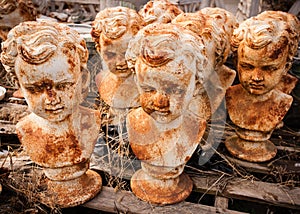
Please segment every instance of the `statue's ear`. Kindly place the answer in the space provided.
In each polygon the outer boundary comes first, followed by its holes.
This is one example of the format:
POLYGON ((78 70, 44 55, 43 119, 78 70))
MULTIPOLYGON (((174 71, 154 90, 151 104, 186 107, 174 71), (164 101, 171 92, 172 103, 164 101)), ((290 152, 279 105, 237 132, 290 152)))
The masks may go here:
POLYGON ((89 91, 90 79, 90 73, 88 69, 86 68, 82 68, 81 72, 82 74, 82 99, 85 99, 87 96, 89 91))

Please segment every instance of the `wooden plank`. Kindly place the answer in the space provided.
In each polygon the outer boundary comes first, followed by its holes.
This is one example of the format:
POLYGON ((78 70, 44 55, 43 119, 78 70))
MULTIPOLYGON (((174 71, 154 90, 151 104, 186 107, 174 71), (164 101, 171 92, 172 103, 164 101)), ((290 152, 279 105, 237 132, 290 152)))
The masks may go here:
POLYGON ((95 198, 81 206, 107 212, 116 213, 130 213, 135 214, 158 213, 176 213, 180 214, 191 213, 219 213, 238 214, 243 212, 235 211, 221 208, 213 207, 205 205, 200 204, 196 204, 184 201, 180 203, 171 205, 163 206, 156 206, 140 200, 131 192, 122 190, 115 192, 113 188, 104 186, 99 194, 95 198))
POLYGON ((15 124, 12 124, 0 122, 0 135, 16 135, 16 131, 15 124))
MULTIPOLYGON (((300 161, 286 160, 281 159, 279 158, 269 162, 265 163, 254 163, 241 160, 225 155, 224 157, 229 161, 234 164, 242 167, 246 169, 247 171, 252 172, 267 174, 271 172, 275 172, 281 170, 279 171, 283 174, 300 174, 300 161)), ((278 150, 280 149, 284 149, 284 151, 294 152, 295 153, 299 153, 298 149, 290 147, 278 148, 280 147, 276 146, 278 150)))
POLYGON ((8 153, 8 151, 6 154, 2 154, 0 157, 0 167, 6 168, 12 171, 17 170, 23 169, 25 167, 33 164, 34 162, 29 159, 31 158, 23 153, 21 153, 17 155, 12 155, 12 152, 8 153))
POLYGON ((239 178, 232 178, 225 176, 222 178, 214 176, 194 176, 191 174, 189 174, 194 183, 194 191, 202 192, 204 193, 223 196, 224 197, 236 199, 256 202, 269 204, 277 206, 295 209, 300 209, 300 187, 290 188, 277 184, 257 181, 247 180, 239 178))
POLYGON ((214 206, 219 208, 226 209, 228 208, 228 203, 229 199, 224 197, 218 196, 217 197, 216 195, 215 200, 214 206))
POLYGON ((28 107, 27 105, 24 105, 12 103, 3 103, 1 104, 0 105, 0 135, 2 134, 7 135, 11 135, 16 134, 15 125, 20 119, 30 113, 27 111, 28 107))
POLYGON ((245 168, 247 171, 252 172, 267 174, 272 171, 271 170, 267 165, 268 164, 263 163, 257 164, 259 163, 254 163, 241 160, 232 157, 225 155, 227 156, 223 156, 227 159, 232 163, 245 168))

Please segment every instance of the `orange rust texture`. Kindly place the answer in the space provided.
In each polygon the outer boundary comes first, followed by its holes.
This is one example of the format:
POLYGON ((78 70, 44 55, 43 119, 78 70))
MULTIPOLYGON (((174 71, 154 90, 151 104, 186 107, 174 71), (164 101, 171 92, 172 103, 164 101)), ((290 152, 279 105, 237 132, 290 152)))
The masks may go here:
POLYGON ((264 141, 256 141, 258 142, 249 141, 241 139, 236 136, 232 136, 231 138, 227 139, 226 139, 225 143, 226 147, 231 154, 236 157, 247 161, 254 162, 262 162, 267 161, 276 156, 277 150, 274 144, 268 140, 264 141))
POLYGON ((205 130, 206 124, 205 120, 199 121, 194 119, 193 116, 186 115, 184 120, 182 124, 178 128, 169 130, 162 132, 156 128, 151 117, 148 115, 140 108, 140 109, 136 111, 132 111, 128 116, 128 127, 129 139, 131 147, 136 156, 141 160, 148 160, 163 159, 165 155, 171 151, 176 155, 176 159, 179 159, 181 163, 189 159, 192 154, 188 151, 193 147, 200 142, 205 130), (182 134, 188 137, 187 141, 181 142, 183 141, 177 138, 182 134), (174 139, 174 136, 178 142, 175 142, 169 139, 174 139))
POLYGON ((48 189, 47 190, 46 197, 42 197, 41 200, 47 203, 51 202, 62 207, 63 208, 76 206, 82 204, 97 195, 101 189, 102 185, 102 181, 101 176, 92 170, 88 170, 84 175, 78 178, 64 182, 60 182, 49 180, 47 182, 48 189))
POLYGON ((271 95, 269 99, 261 101, 254 96, 249 95, 248 93, 240 84, 235 86, 230 87, 226 94, 226 102, 230 118, 234 124, 244 129, 260 131, 267 132, 272 131, 281 121, 289 109, 292 102, 292 97, 276 90, 273 90, 271 95), (239 102, 236 101, 240 98, 239 102))
POLYGON ((148 202, 161 205, 172 204, 182 201, 188 197, 192 190, 193 184, 190 178, 185 174, 181 174, 178 178, 174 179, 159 180, 154 178, 152 179, 145 177, 142 170, 140 170, 133 175, 131 182, 131 187, 134 194, 141 199, 148 202))
POLYGON ((35 130, 28 126, 29 127, 23 127, 23 132, 26 133, 22 136, 18 131, 18 136, 26 151, 33 161, 43 166, 50 167, 55 167, 64 163, 70 165, 75 164, 86 161, 85 158, 81 157, 82 151, 76 136, 72 133, 68 133, 63 136, 56 136, 51 134, 47 134, 43 133, 42 129, 38 128, 35 130))

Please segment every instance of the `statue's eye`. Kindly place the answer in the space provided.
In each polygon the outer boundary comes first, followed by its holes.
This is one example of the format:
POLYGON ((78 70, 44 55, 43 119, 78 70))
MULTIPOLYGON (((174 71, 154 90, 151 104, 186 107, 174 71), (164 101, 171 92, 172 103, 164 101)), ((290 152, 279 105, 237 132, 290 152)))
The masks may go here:
POLYGON ((273 71, 277 70, 277 67, 275 66, 270 65, 268 66, 263 66, 262 69, 264 71, 273 71))
POLYGON ((254 68, 254 66, 250 64, 246 63, 242 63, 239 65, 242 69, 247 70, 253 70, 254 68))
POLYGON ((151 93, 156 91, 156 89, 150 86, 146 86, 142 85, 139 87, 144 91, 142 92, 149 93, 150 92, 151 93))
POLYGON ((25 88, 28 92, 32 94, 39 93, 40 93, 44 91, 44 87, 40 86, 26 86, 25 88))
POLYGON ((65 83, 60 83, 55 85, 55 88, 58 90, 65 90, 73 86, 75 84, 71 82, 63 82, 65 83))

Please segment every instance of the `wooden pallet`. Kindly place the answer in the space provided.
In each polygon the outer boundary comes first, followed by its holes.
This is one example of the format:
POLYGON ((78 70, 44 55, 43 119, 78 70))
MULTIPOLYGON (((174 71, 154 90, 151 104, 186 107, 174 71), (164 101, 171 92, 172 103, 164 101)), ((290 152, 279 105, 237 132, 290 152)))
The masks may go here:
MULTIPOLYGON (((120 211, 127 211, 130 213, 145 213, 146 210, 151 210, 154 212, 162 212, 167 213, 170 209, 178 210, 178 213, 185 213, 190 210, 202 209, 203 211, 216 213, 235 213, 235 210, 228 210, 229 201, 236 200, 240 200, 275 206, 289 209, 300 210, 300 188, 296 187, 290 188, 286 186, 274 183, 264 182, 255 180, 251 177, 247 178, 243 178, 222 172, 210 171, 204 171, 187 166, 185 171, 193 181, 194 184, 193 193, 201 196, 210 195, 214 197, 214 207, 208 207, 200 202, 198 203, 182 202, 178 204, 159 208, 152 206, 133 197, 128 191, 112 192, 112 189, 104 189, 104 192, 89 202, 83 205, 85 207, 91 208, 103 211, 115 212, 120 211), (128 206, 117 204, 123 202, 118 199, 124 197, 124 193, 129 198, 125 199, 128 206), (185 212, 178 208, 183 207, 185 212), (140 210, 137 208, 141 206, 140 210), (223 209, 221 212, 219 209, 223 209)), ((118 168, 112 168, 103 157, 102 162, 98 160, 94 168, 110 174, 118 174, 118 168)), ((131 168, 121 172, 123 180, 124 179, 128 181, 134 172, 131 168)), ((189 213, 200 213, 198 212, 188 212, 189 213)), ((252 168, 257 168, 256 166, 252 168)))

